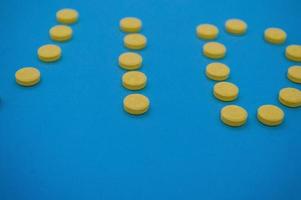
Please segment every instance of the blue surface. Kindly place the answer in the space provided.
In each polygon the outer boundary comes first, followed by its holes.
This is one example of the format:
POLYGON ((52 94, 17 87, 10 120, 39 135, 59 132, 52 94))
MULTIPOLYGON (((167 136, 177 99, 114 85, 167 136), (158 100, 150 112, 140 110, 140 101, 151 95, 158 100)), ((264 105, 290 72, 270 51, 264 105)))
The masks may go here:
POLYGON ((199 0, 153 0, 73 1, 62 0, 40 1, 2 0, 0 4, 0 148, 0 200, 11 200, 121 199, 137 200, 169 199, 210 200, 267 200, 301 200, 301 194, 301 109, 289 109, 279 104, 276 97, 280 88, 288 86, 301 87, 288 81, 285 75, 288 67, 294 64, 284 59, 285 46, 292 43, 301 44, 301 3, 297 0, 250 1, 220 0, 203 1, 199 0), (202 42, 195 37, 195 27, 201 23, 212 23, 217 25, 221 31, 218 40, 227 46, 229 55, 222 61, 230 66, 232 71, 230 80, 241 88, 240 98, 234 103, 244 106, 249 112, 249 122, 242 128, 231 128, 223 125, 219 120, 219 111, 225 104, 214 99, 211 92, 214 82, 207 80, 204 74, 205 67, 210 61, 201 55, 202 42), (119 19, 126 16, 136 16, 142 19, 144 24, 142 33, 148 37, 149 45, 142 53, 144 60, 142 71, 147 74, 149 81, 147 88, 141 92, 151 99, 151 109, 146 115, 139 117, 130 116, 122 110, 122 98, 130 92, 121 87, 120 78, 124 72, 116 65, 119 54, 125 51, 122 44, 123 33, 118 30, 119 19), (49 65, 38 61, 36 54, 37 48, 46 43, 52 43, 48 36, 48 29, 55 24, 55 11, 65 7, 76 8, 80 13, 80 22, 72 26, 75 35, 72 41, 61 44, 64 57, 58 62, 49 65), (255 118, 257 107, 266 103, 279 105, 286 113, 285 122, 280 127, 270 128, 261 125, 255 118), (42 73, 42 82, 34 88, 24 88, 17 85, 14 79, 14 72, 22 66, 36 66, 42 73), (224 20, 235 17, 242 18, 249 24, 249 30, 246 36, 236 37, 226 34, 223 29, 224 20), (288 39, 285 45, 274 46, 264 42, 262 36, 264 29, 271 26, 281 27, 288 32, 288 39))

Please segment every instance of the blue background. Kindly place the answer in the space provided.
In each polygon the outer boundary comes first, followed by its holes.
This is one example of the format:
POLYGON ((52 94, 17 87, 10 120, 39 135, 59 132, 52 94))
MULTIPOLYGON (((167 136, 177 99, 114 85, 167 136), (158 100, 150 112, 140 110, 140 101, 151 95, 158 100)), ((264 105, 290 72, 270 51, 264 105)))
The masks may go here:
POLYGON ((301 3, 297 0, 250 1, 224 0, 141 0, 81 1, 53 0, 49 1, 27 0, 2 0, 0 4, 0 192, 0 200, 120 199, 139 200, 163 199, 216 200, 252 200, 256 199, 301 200, 301 109, 289 109, 279 104, 276 97, 280 88, 290 86, 301 88, 286 79, 287 68, 295 63, 285 60, 284 51, 287 44, 301 44, 301 3), (230 81, 240 86, 240 97, 235 103, 246 108, 249 114, 248 124, 240 128, 229 128, 219 121, 219 109, 228 104, 217 101, 212 95, 213 81, 208 80, 204 74, 205 67, 210 61, 202 56, 201 51, 204 42, 195 37, 195 27, 201 23, 213 23, 219 27, 220 33, 218 40, 227 46, 228 54, 222 61, 230 66, 232 71, 230 81), (141 92, 151 99, 151 110, 141 117, 130 116, 122 110, 122 99, 130 92, 122 88, 120 79, 124 71, 117 66, 117 58, 125 49, 122 42, 124 35, 119 29, 119 20, 127 15, 141 18, 144 24, 142 33, 148 37, 148 47, 141 52, 144 59, 143 71, 149 79, 148 87, 141 92), (73 26, 74 37, 70 42, 59 44, 63 51, 63 58, 56 63, 44 64, 37 59, 36 51, 42 45, 53 42, 49 39, 48 30, 55 24, 55 11, 66 7, 76 8, 80 14, 80 21, 73 26), (280 106, 286 113, 285 121, 280 127, 272 128, 263 126, 256 120, 256 109, 263 104, 274 104, 280 106), (23 66, 35 66, 42 72, 42 82, 33 88, 24 88, 17 85, 14 79, 14 72, 23 66), (263 29, 273 26, 281 27, 288 33, 288 40, 284 45, 276 46, 265 43, 263 39, 263 29), (228 18, 241 18, 249 24, 248 34, 240 38, 226 34, 222 27, 228 18))

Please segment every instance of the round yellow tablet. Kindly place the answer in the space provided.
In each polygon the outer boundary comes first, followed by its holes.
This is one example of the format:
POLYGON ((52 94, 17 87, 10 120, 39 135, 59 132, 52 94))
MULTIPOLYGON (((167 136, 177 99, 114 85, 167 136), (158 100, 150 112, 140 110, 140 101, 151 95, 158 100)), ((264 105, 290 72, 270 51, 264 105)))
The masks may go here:
POLYGON ((213 59, 220 59, 224 57, 226 53, 226 48, 223 44, 216 42, 207 42, 203 47, 203 54, 207 57, 213 59))
POLYGON ((207 65, 206 69, 206 73, 207 77, 213 80, 220 81, 226 80, 229 76, 230 72, 230 70, 228 66, 222 63, 216 62, 215 62, 207 65))
POLYGON ((61 55, 61 48, 59 46, 50 44, 46 44, 48 45, 41 46, 38 50, 38 55, 39 59, 45 62, 53 62, 59 59, 60 59, 61 55))
POLYGON ((202 24, 198 26, 196 30, 197 36, 202 39, 209 40, 217 38, 219 31, 217 27, 211 24, 202 24))
POLYGON ((52 27, 49 32, 49 34, 52 40, 61 42, 66 41, 70 39, 71 39, 73 31, 72 30, 69 26, 63 25, 57 25, 53 27, 52 27))
POLYGON ((226 21, 225 26, 227 32, 231 34, 238 35, 242 35, 242 34, 246 33, 247 29, 247 24, 243 20, 237 19, 230 19, 226 21))
POLYGON ((265 40, 270 43, 275 44, 281 44, 285 42, 287 37, 287 35, 285 31, 279 28, 269 28, 265 30, 264 35, 265 40))
POLYGON ((126 72, 122 77, 122 83, 124 87, 130 90, 139 90, 144 88, 147 82, 147 78, 145 74, 141 72, 137 71, 129 71, 131 72, 126 72))
POLYGON ((284 88, 280 90, 279 95, 279 101, 284 105, 288 107, 300 107, 301 105, 301 91, 295 88, 284 88))
POLYGON ((19 85, 26 86, 32 86, 37 84, 40 80, 40 71, 37 69, 33 67, 25 67, 20 69, 15 73, 15 77, 16 81, 19 85))
POLYGON ((132 33, 127 35, 124 37, 124 43, 125 47, 130 48, 128 49, 139 50, 145 48, 147 43, 147 40, 145 36, 141 34, 136 33, 132 33))
POLYGON ((135 70, 140 68, 142 64, 143 59, 142 58, 138 53, 128 52, 127 52, 120 55, 118 61, 119 59, 119 66, 123 68, 123 69, 130 70, 135 70))
POLYGON ((275 126, 279 125, 283 122, 285 114, 284 113, 279 107, 272 105, 264 105, 260 107, 259 107, 257 111, 257 117, 259 121, 265 125, 270 126, 275 126))
POLYGON ((236 99, 238 95, 239 91, 239 89, 235 84, 228 82, 219 82, 214 85, 213 92, 214 96, 218 99, 222 101, 232 101, 236 99))
POLYGON ((289 45, 286 49, 286 57, 290 60, 298 62, 301 62, 301 45, 289 45))
POLYGON ((58 22, 65 24, 72 24, 77 22, 79 17, 79 16, 78 12, 74 9, 73 9, 65 8, 67 9, 62 9, 57 12, 56 14, 56 18, 58 22))
POLYGON ((124 110, 130 114, 137 115, 143 114, 144 113, 148 111, 150 103, 148 98, 146 96, 139 94, 130 94, 124 98, 123 104, 124 106, 124 110))
POLYGON ((120 29, 125 32, 129 32, 133 33, 134 32, 138 32, 140 31, 142 27, 142 23, 140 19, 133 17, 127 17, 120 20, 120 29))
POLYGON ((223 107, 220 114, 221 116, 221 120, 227 125, 235 127, 241 126, 246 123, 248 116, 248 115, 247 111, 243 108, 239 106, 235 105, 230 105, 223 107))
POLYGON ((288 71, 287 75, 289 80, 291 80, 293 82, 297 83, 301 83, 301 66, 293 66, 289 68, 288 71))

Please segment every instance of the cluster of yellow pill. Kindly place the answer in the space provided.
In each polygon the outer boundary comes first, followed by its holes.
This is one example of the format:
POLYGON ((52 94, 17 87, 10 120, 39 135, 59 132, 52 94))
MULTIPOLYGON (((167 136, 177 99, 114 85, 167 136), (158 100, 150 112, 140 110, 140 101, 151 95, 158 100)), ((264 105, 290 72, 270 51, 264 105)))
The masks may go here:
MULTIPOLYGON (((301 107, 301 92, 299 89, 291 87, 287 87, 281 89, 278 94, 278 99, 281 104, 287 107, 292 108, 301 107)), ((287 36, 286 32, 280 28, 272 27, 271 28, 267 28, 264 32, 264 39, 268 42, 272 44, 277 45, 283 44, 286 42, 287 36)), ((285 51, 285 55, 288 60, 295 62, 300 62, 301 60, 301 45, 294 44, 286 47, 285 51)), ((301 83, 301 66, 295 65, 290 67, 289 66, 287 73, 287 78, 294 83, 299 84, 301 83)), ((276 115, 280 118, 284 118, 284 113, 279 111, 279 110, 274 109, 274 110, 277 113, 273 113, 274 119, 276 115)), ((277 124, 277 119, 275 123, 268 123, 268 125, 273 125, 277 124)), ((258 117, 263 121, 264 121, 262 116, 258 117)), ((273 109, 270 106, 269 110, 273 109)))
MULTIPOLYGON (((228 102, 234 101, 239 96, 239 89, 235 84, 226 81, 230 74, 230 69, 226 64, 219 62, 213 62, 208 64, 205 71, 206 76, 211 80, 218 81, 213 88, 213 93, 214 97, 221 101, 228 102)), ((229 105, 222 108, 220 112, 220 120, 227 125, 235 127, 240 126, 246 123, 248 117, 248 113, 243 107, 235 105, 229 105)), ((263 124, 269 126, 277 126, 283 122, 285 115, 282 109, 274 105, 267 104, 260 106, 257 110, 257 119, 263 124)), ((278 100, 284 105, 288 107, 301 107, 301 91, 295 88, 284 88, 280 90, 278 100)), ((210 59, 214 59, 215 60, 224 58, 226 54, 227 50, 225 46, 218 42, 209 41, 203 45, 203 55, 210 59)), ((272 27, 265 30, 264 33, 264 39, 269 43, 278 45, 283 43, 287 40, 287 35, 285 31, 279 28, 272 27)), ((235 36, 240 36, 246 34, 248 28, 247 23, 239 19, 230 19, 225 22, 225 31, 235 36)), ((218 38, 219 30, 214 24, 202 24, 197 26, 196 31, 198 38, 208 41, 218 38)), ((296 44, 287 46, 285 54, 288 59, 295 62, 301 62, 301 46, 296 44)), ((287 75, 288 79, 295 83, 301 83, 301 66, 293 66, 288 69, 287 75)))
MULTIPOLYGON (((66 41, 71 39, 73 32, 71 27, 66 25, 72 24, 77 22, 79 15, 77 11, 73 9, 60 9, 56 14, 56 21, 64 25, 57 25, 52 27, 49 31, 49 36, 53 41, 62 42, 66 41)), ((15 73, 15 78, 17 83, 22 86, 33 86, 40 82, 41 76, 40 72, 37 68, 31 67, 24 67, 20 69, 15 73)), ((53 62, 58 60, 61 58, 62 52, 61 48, 57 45, 51 44, 47 44, 42 46, 37 50, 38 59, 44 62, 53 62)))
MULTIPOLYGON (((125 52, 120 55, 118 59, 119 66, 125 70, 127 70, 122 77, 122 84, 124 88, 134 91, 141 90, 145 87, 147 83, 147 79, 146 75, 138 70, 142 65, 143 59, 141 55, 135 52, 125 52)), ((134 50, 141 50, 145 48, 147 44, 147 38, 143 34, 139 33, 142 28, 142 21, 135 17, 127 17, 122 19, 121 19, 119 24, 120 28, 123 32, 127 33, 123 39, 124 45, 127 49, 134 50)), ((139 115, 143 114, 148 111, 150 104, 149 100, 146 96, 136 93, 134 93, 129 95, 124 98, 123 103, 124 110, 130 114, 135 115, 139 115)))

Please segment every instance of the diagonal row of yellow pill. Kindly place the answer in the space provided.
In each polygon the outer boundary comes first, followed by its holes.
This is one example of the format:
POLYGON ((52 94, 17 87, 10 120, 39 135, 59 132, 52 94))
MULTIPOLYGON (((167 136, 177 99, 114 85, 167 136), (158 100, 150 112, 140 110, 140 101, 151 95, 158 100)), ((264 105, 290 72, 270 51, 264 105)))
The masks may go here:
MULTIPOLYGON (((49 34, 51 39, 58 42, 63 42, 71 39, 73 32, 71 28, 65 24, 72 24, 77 22, 79 15, 77 11, 73 9, 61 9, 56 14, 56 20, 61 23, 66 25, 57 25, 53 27, 49 30, 49 34)), ((40 82, 41 77, 41 73, 37 68, 33 67, 24 67, 16 71, 15 76, 16 81, 19 85, 28 87, 33 86, 40 82)), ((39 59, 44 62, 53 62, 59 60, 61 56, 62 52, 61 48, 57 45, 51 44, 47 44, 40 47, 37 52, 39 59)))
MULTIPOLYGON (((56 14, 56 18, 59 23, 61 23, 61 25, 56 25, 52 27, 49 31, 49 35, 52 40, 58 42, 63 42, 67 41, 71 39, 73 35, 73 31, 71 27, 67 25, 76 23, 78 21, 79 15, 77 11, 73 9, 67 8, 59 10, 56 14)), ((38 56, 39 59, 44 62, 54 62, 60 59, 62 54, 62 50, 61 49, 58 45, 51 44, 47 44, 40 47, 37 52, 38 56)))

